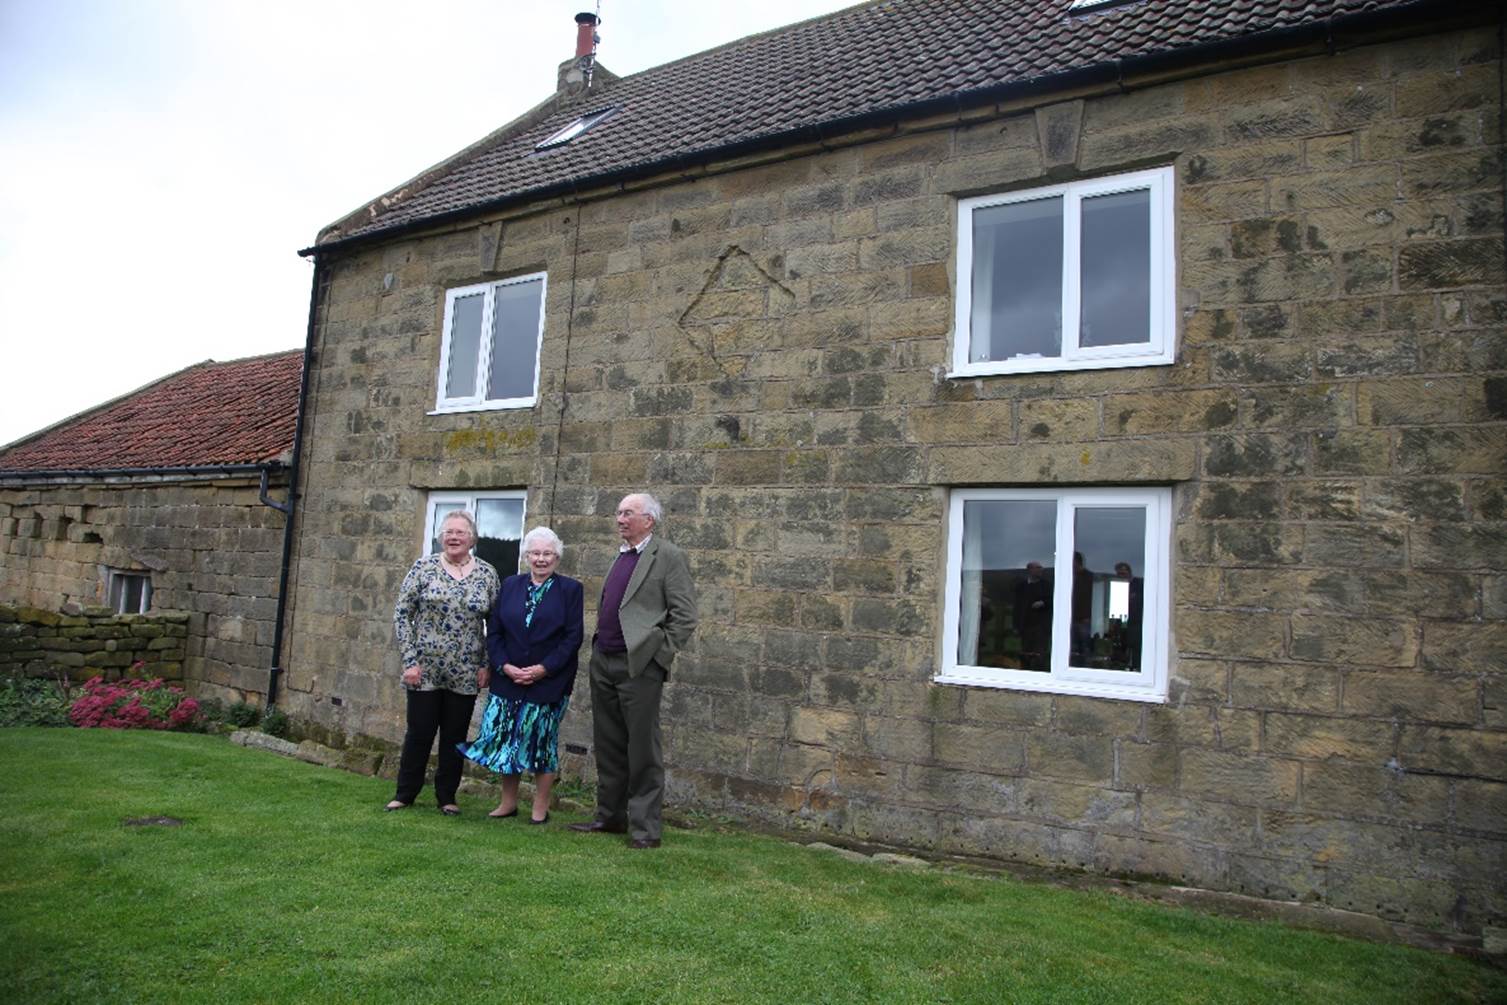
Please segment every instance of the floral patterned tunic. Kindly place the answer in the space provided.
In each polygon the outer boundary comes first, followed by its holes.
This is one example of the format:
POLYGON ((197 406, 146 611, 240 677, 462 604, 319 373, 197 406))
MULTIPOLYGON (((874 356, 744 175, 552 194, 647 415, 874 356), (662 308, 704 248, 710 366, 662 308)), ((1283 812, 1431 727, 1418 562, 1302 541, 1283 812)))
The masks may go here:
POLYGON ((402 666, 422 666, 421 682, 415 690, 428 691, 442 689, 464 694, 478 693, 477 672, 487 661, 484 640, 487 615, 500 588, 500 578, 492 566, 479 558, 465 578, 457 581, 446 572, 439 554, 420 557, 407 573, 400 588, 394 612, 394 630, 402 656, 402 666))

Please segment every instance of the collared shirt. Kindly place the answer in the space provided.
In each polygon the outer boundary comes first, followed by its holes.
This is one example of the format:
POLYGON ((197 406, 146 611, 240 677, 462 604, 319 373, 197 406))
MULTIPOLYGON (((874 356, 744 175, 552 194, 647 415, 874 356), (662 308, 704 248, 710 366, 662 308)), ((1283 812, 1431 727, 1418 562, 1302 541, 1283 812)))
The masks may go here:
POLYGON ((628 551, 633 550, 641 554, 643 550, 652 538, 652 533, 645 536, 637 545, 630 545, 625 542, 620 544, 619 552, 620 554, 628 551))

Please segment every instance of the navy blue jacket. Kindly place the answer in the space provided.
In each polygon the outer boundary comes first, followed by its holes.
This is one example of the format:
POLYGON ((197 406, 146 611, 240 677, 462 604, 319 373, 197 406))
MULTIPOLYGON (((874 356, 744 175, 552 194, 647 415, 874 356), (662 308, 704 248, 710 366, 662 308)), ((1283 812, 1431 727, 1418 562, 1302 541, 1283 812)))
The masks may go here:
POLYGON ((490 691, 500 697, 526 700, 540 704, 553 704, 572 692, 584 633, 583 618, 583 587, 579 581, 557 573, 551 586, 540 602, 528 627, 524 626, 525 602, 531 578, 527 572, 504 579, 489 615, 486 642, 491 671, 490 691), (500 670, 504 663, 525 667, 539 664, 545 667, 547 675, 531 685, 518 686, 500 670))

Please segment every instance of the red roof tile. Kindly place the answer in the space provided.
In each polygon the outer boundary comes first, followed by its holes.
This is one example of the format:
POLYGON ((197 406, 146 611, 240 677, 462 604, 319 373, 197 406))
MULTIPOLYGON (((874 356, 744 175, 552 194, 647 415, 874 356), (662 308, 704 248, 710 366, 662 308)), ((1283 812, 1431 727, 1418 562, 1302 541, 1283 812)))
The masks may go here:
POLYGON ((1140 0, 1072 13, 1066 0, 880 0, 740 40, 594 87, 588 96, 546 114, 531 115, 321 233, 322 244, 368 238, 586 183, 652 174, 675 165, 714 159, 729 152, 813 139, 825 131, 841 131, 863 120, 986 101, 1002 88, 1035 86, 1068 73, 1110 72, 1128 60, 1176 57, 1192 48, 1239 41, 1276 46, 1280 33, 1308 28, 1322 35, 1345 19, 1364 15, 1419 19, 1462 11, 1458 0, 1140 0), (609 107, 617 112, 567 144, 539 152, 535 145, 583 114, 609 107))
POLYGON ((40 471, 199 467, 251 464, 272 460, 292 448, 296 418, 303 352, 296 350, 226 362, 209 361, 186 368, 138 390, 41 431, 0 451, 0 475, 40 471))

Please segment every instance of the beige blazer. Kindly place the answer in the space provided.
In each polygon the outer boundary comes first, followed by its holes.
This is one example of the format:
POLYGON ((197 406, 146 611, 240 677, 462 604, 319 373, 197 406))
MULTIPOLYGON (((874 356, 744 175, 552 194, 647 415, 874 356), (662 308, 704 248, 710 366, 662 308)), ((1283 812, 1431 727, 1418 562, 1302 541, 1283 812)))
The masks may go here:
POLYGON ((630 676, 638 677, 651 665, 658 665, 667 676, 677 653, 687 645, 697 623, 696 597, 687 559, 679 548, 655 535, 643 548, 619 607, 619 616, 626 644, 630 676))

